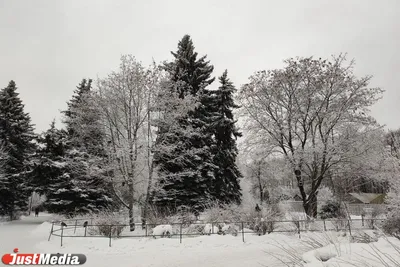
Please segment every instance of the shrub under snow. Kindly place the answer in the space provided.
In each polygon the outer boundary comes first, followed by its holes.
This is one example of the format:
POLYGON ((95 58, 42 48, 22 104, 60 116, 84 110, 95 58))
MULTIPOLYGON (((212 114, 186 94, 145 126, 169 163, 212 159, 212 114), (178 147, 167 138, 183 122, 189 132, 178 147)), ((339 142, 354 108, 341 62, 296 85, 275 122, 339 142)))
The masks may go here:
POLYGON ((171 225, 159 225, 154 228, 153 227, 153 232, 152 234, 155 239, 157 237, 155 236, 167 237, 171 237, 173 233, 171 225))
POLYGON ((214 234, 219 232, 219 228, 215 225, 210 224, 206 224, 203 230, 203 234, 205 234, 209 235, 213 233, 214 233, 214 234))
POLYGON ((104 211, 102 212, 94 215, 93 218, 92 222, 93 226, 89 226, 88 231, 89 235, 98 235, 107 236, 107 237, 111 235, 113 237, 119 237, 123 230, 126 226, 125 222, 126 222, 125 218, 123 217, 116 216, 116 214, 112 212, 108 211, 104 211))

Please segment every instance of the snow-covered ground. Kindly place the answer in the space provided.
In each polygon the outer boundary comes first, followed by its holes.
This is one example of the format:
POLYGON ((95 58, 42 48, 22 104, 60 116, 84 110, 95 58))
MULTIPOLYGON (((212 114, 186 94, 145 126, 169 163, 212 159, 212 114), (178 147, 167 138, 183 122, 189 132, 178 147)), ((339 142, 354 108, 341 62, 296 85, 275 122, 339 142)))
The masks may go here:
MULTIPOLYGON (((51 241, 47 241, 50 230, 51 224, 45 221, 49 219, 50 215, 42 214, 39 218, 31 217, 26 217, 19 221, 0 225, 0 250, 2 254, 11 252, 16 246, 21 252, 54 253, 84 253, 88 257, 85 266, 152 267, 201 267, 238 267, 246 266, 250 267, 265 266, 285 266, 281 261, 287 261, 294 254, 305 261, 300 266, 372 266, 376 267, 385 266, 397 266, 393 262, 400 261, 400 253, 393 247, 400 246, 400 241, 393 239, 389 239, 392 245, 384 238, 375 243, 368 244, 348 243, 348 237, 336 232, 318 233, 303 233, 301 239, 295 234, 283 234, 273 233, 269 235, 261 236, 246 234, 244 244, 240 234, 235 237, 230 235, 222 236, 217 235, 194 237, 184 237, 182 244, 175 238, 135 238, 113 239, 111 248, 107 238, 92 237, 72 238, 64 238, 62 248, 60 244, 60 237, 51 236, 51 241), (392 265, 384 265, 374 254, 377 249, 390 256, 393 260, 392 265), (324 248, 318 248, 317 243, 323 244, 324 248), (321 259, 329 260, 322 263, 321 259), (359 263, 349 263, 355 260, 359 263), (329 245, 329 241, 335 243, 329 245)), ((368 234, 372 235, 372 230, 368 234)))
POLYGON ((400 241, 394 238, 381 238, 376 242, 367 244, 363 243, 352 243, 344 242, 332 244, 312 251, 306 252, 302 257, 305 262, 304 267, 324 266, 329 267, 396 267, 400 266, 400 241))
MULTIPOLYGON (((41 239, 42 241, 42 236, 38 236, 31 234, 36 231, 37 227, 47 220, 51 218, 50 214, 42 213, 36 218, 33 214, 28 217, 22 217, 21 220, 10 222, 4 222, 0 224, 0 257, 6 253, 12 253, 14 248, 19 248, 20 251, 28 252, 47 252, 39 250, 36 246, 41 239)), ((4 266, 4 265, 0 260, 0 266, 4 266)))

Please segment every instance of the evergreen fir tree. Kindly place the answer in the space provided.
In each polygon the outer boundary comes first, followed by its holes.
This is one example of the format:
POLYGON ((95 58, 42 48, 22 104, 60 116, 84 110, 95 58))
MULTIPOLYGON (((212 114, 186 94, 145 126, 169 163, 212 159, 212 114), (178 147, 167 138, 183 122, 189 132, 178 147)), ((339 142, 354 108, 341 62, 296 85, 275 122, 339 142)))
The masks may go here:
POLYGON ((97 159, 88 154, 78 150, 71 148, 66 150, 66 153, 59 165, 64 170, 62 174, 56 178, 50 186, 45 205, 49 212, 68 215, 84 214, 90 212, 97 212, 112 205, 112 199, 102 176, 101 168, 98 165, 97 159))
MULTIPOLYGON (((68 108, 67 110, 62 112, 66 117, 67 118, 73 118, 77 116, 76 112, 76 108, 79 107, 82 101, 84 95, 90 92, 92 87, 91 88, 92 81, 91 79, 87 80, 88 79, 82 79, 81 83, 78 85, 76 90, 75 90, 71 100, 67 103, 68 108)), ((72 136, 72 132, 73 130, 67 122, 67 130, 72 136)))
POLYGON ((51 124, 49 129, 37 137, 37 147, 33 162, 33 166, 31 175, 32 179, 32 184, 34 187, 34 191, 43 195, 49 195, 54 185, 58 183, 58 179, 62 176, 63 173, 67 171, 64 160, 66 149, 67 134, 65 131, 56 129, 55 124, 55 120, 51 124))
POLYGON ((213 112, 212 126, 211 126, 215 139, 215 146, 213 146, 214 164, 218 166, 215 174, 215 178, 213 186, 213 194, 220 203, 229 203, 233 202, 239 204, 241 199, 241 192, 239 182, 239 180, 242 176, 236 164, 236 159, 238 152, 236 141, 236 139, 242 135, 235 126, 236 120, 234 120, 233 109, 240 108, 234 102, 233 95, 236 89, 233 84, 229 79, 227 75, 227 71, 226 70, 220 78, 219 76, 220 86, 217 90, 212 92, 213 112))
POLYGON ((83 150, 92 155, 103 157, 106 157, 104 144, 105 138, 104 129, 101 122, 101 115, 93 100, 92 90, 91 85, 92 81, 90 78, 87 83, 84 78, 77 88, 71 100, 67 103, 68 109, 63 112, 65 116, 64 123, 68 132, 71 145, 76 148, 83 150))
POLYGON ((165 64, 165 69, 171 76, 171 80, 174 82, 182 82, 186 85, 176 87, 174 88, 179 88, 179 95, 182 99, 186 93, 190 93, 192 95, 196 95, 199 90, 205 88, 213 82, 216 79, 211 77, 214 68, 209 61, 206 61, 207 55, 197 59, 198 53, 193 51, 195 48, 192 40, 189 35, 185 35, 179 42, 177 52, 171 52, 175 59, 174 61, 165 64))
MULTIPOLYGON (((169 149, 156 149, 154 160, 155 165, 159 171, 160 180, 159 185, 160 189, 156 192, 153 200, 156 205, 173 209, 183 205, 198 209, 212 199, 210 192, 210 187, 214 178, 215 166, 212 161, 211 147, 212 141, 212 134, 208 131, 207 106, 206 99, 206 87, 215 80, 211 76, 214 67, 206 60, 206 56, 197 59, 197 54, 194 50, 193 43, 189 35, 185 35, 178 44, 178 49, 176 53, 172 52, 175 61, 165 64, 165 70, 170 74, 171 80, 170 90, 174 90, 182 100, 189 95, 197 98, 198 106, 187 112, 175 117, 176 121, 169 123, 179 126, 173 128, 165 126, 159 126, 157 145, 169 149)), ((177 110, 167 110, 166 112, 173 113, 177 110)), ((181 101, 178 105, 186 105, 181 101)))
POLYGON ((64 112, 67 131, 57 130, 60 135, 53 141, 49 136, 54 136, 52 128, 48 131, 46 140, 47 149, 51 151, 50 156, 45 162, 49 161, 53 171, 54 176, 47 188, 47 196, 46 207, 51 212, 70 215, 91 212, 96 212, 110 206, 113 202, 109 185, 106 175, 108 174, 107 165, 107 160, 104 147, 104 133, 102 130, 100 119, 100 114, 97 108, 93 103, 90 88, 90 84, 83 80, 72 99, 68 104, 68 110, 64 112), (58 151, 62 153, 61 157, 57 156, 58 151), (53 145, 54 142, 59 145, 53 145), (58 170, 62 170, 61 174, 58 170))
POLYGON ((31 156, 34 150, 34 145, 33 141, 35 137, 29 114, 24 112, 24 106, 17 92, 17 88, 14 81, 10 81, 7 87, 0 91, 0 140, 6 151, 7 155, 7 160, 3 169, 4 175, 0 182, 0 213, 3 215, 9 215, 12 220, 17 211, 27 210, 27 201, 31 190, 28 178, 29 171, 27 167, 31 156))

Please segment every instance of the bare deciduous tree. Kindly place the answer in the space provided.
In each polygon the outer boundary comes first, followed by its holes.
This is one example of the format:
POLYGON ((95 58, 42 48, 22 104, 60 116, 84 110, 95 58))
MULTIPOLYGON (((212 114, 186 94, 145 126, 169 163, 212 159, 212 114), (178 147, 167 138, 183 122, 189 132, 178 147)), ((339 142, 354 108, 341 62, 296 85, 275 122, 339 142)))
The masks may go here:
POLYGON ((261 204, 267 203, 268 204, 276 203, 282 200, 290 198, 294 196, 294 194, 290 194, 292 190, 291 183, 293 173, 288 171, 285 159, 277 158, 257 158, 246 165, 246 175, 248 179, 250 179, 252 186, 251 188, 253 195, 258 196, 261 204))
POLYGON ((129 210, 130 231, 135 230, 133 209, 135 202, 138 203, 145 195, 145 203, 148 203, 148 196, 152 182, 152 175, 153 171, 151 150, 153 139, 151 124, 151 110, 155 104, 153 98, 157 93, 161 76, 159 68, 154 64, 149 68, 146 68, 132 56, 122 56, 119 70, 110 74, 107 78, 100 79, 98 83, 98 103, 101 108, 107 133, 109 162, 112 166, 113 172, 110 176, 114 189, 115 194, 123 205, 129 210), (124 190, 126 185, 128 190, 124 190), (146 190, 149 192, 142 192, 146 190))
MULTIPOLYGON (((290 162, 292 171, 295 175, 306 214, 312 217, 317 216, 317 199, 318 189, 330 169, 336 164, 351 157, 357 157, 357 154, 349 154, 346 148, 351 148, 358 136, 350 136, 346 138, 340 138, 341 131, 349 125, 361 125, 365 128, 374 127, 375 121, 368 115, 369 107, 377 101, 383 91, 379 88, 368 88, 371 77, 356 78, 353 73, 354 61, 347 65, 345 56, 341 55, 331 61, 319 59, 307 58, 290 59, 285 61, 286 65, 284 69, 257 72, 250 78, 250 82, 241 88, 239 96, 243 114, 246 118, 246 128, 253 138, 257 139, 259 145, 265 144, 277 148, 286 158, 290 162), (338 142, 344 144, 339 146, 338 142)), ((360 131, 356 134, 363 135, 365 131, 360 131)))
POLYGON ((400 129, 396 129, 398 130, 391 130, 386 134, 385 138, 385 142, 388 146, 390 149, 391 154, 395 157, 400 160, 400 129))

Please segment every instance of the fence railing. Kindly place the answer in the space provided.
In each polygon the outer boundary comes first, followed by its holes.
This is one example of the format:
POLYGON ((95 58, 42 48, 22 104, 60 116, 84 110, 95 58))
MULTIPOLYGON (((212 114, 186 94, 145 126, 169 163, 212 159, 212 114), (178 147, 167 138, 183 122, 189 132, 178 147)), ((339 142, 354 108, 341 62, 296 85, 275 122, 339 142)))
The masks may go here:
POLYGON ((123 231, 131 225, 127 224, 98 224, 88 223, 94 218, 87 218, 59 221, 53 222, 51 228, 48 240, 53 236, 60 237, 61 246, 63 246, 63 238, 80 238, 90 237, 107 238, 109 241, 109 246, 111 246, 113 238, 124 238, 163 237, 179 238, 181 244, 184 236, 218 235, 232 234, 236 236, 241 235, 243 243, 245 240, 245 234, 262 235, 273 233, 286 233, 293 232, 301 236, 302 232, 344 231, 347 231, 351 234, 353 230, 360 230, 375 229, 375 225, 379 225, 384 221, 383 219, 367 218, 362 217, 362 219, 353 220, 345 219, 328 219, 324 220, 320 219, 310 220, 286 220, 257 222, 253 221, 249 222, 191 222, 169 223, 163 225, 170 225, 173 233, 165 234, 153 234, 153 228, 161 224, 147 224, 135 223, 135 232, 123 231), (206 234, 203 228, 207 226, 210 230, 206 234), (222 225, 225 225, 226 231, 222 230, 222 225))
MULTIPOLYGON (((344 202, 346 206, 346 208, 349 212, 350 214, 360 216, 364 213, 364 209, 371 209, 379 211, 384 213, 387 207, 387 205, 383 204, 360 204, 350 203, 344 202)), ((303 213, 304 211, 303 202, 301 201, 287 201, 280 204, 278 205, 285 207, 286 210, 289 210, 293 212, 298 212, 303 213)), ((318 211, 320 211, 321 207, 321 205, 318 206, 318 211)))

